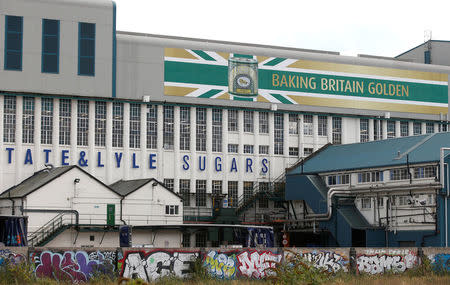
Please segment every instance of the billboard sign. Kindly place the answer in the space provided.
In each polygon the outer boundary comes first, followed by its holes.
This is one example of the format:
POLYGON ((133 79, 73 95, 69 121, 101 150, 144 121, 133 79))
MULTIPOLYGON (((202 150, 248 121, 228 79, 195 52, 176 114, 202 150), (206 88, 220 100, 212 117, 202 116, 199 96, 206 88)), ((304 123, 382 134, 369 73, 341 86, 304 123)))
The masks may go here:
POLYGON ((448 103, 448 74, 440 73, 347 64, 262 56, 173 48, 165 48, 164 67, 164 96, 181 96, 203 98, 304 105, 349 108, 433 114, 447 113, 448 103))

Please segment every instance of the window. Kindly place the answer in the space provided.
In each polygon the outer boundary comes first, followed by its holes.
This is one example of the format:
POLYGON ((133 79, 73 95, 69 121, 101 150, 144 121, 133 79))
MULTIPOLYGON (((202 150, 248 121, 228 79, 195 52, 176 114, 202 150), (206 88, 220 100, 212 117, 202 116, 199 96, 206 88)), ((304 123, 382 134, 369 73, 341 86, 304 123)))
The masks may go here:
POLYGON ((147 105, 147 112, 146 116, 147 122, 147 139, 146 143, 148 149, 156 149, 157 147, 157 114, 158 106, 156 105, 147 105))
POLYGON ((129 147, 132 148, 140 148, 140 117, 141 113, 140 104, 130 104, 130 118, 129 139, 129 147))
POLYGON ((206 247, 207 236, 207 232, 203 231, 199 232, 198 231, 195 235, 196 240, 195 242, 195 246, 198 247, 206 247))
POLYGON ((222 110, 218 109, 213 109, 212 112, 212 151, 215 152, 222 152, 222 110))
POLYGON ((124 108, 123 103, 114 102, 113 104, 112 125, 112 146, 115 147, 123 147, 123 130, 124 112, 124 108))
POLYGON ((396 128, 395 121, 389 120, 387 122, 387 138, 395 138, 396 134, 396 128))
POLYGON ((164 179, 163 182, 164 186, 171 191, 174 191, 174 179, 164 179))
POLYGON ((179 213, 179 206, 177 205, 166 205, 165 214, 168 215, 178 215, 179 213))
POLYGON ((252 133, 254 129, 254 115, 253 111, 244 111, 244 132, 248 132, 252 133))
POLYGON ((377 199, 378 207, 384 207, 384 198, 379 198, 377 199))
POLYGON ((78 64, 78 75, 84 75, 95 76, 95 32, 96 28, 94 23, 85 23, 79 22, 79 38, 78 59, 79 63, 78 64))
POLYGON ((409 179, 408 172, 406 168, 401 168, 403 169, 396 169, 390 170, 390 180, 402 180, 409 179))
POLYGON ((253 187, 254 189, 253 182, 251 181, 244 181, 243 196, 244 201, 249 201, 253 195, 253 187))
POLYGON ((238 181, 228 181, 228 203, 229 207, 236 207, 238 203, 238 181))
POLYGON ((59 36, 60 32, 59 30, 60 24, 59 20, 42 19, 42 62, 41 71, 44 73, 59 73, 59 36))
MULTIPOLYGON (((259 208, 268 208, 269 206, 269 202, 268 198, 266 194, 262 194, 264 195, 260 195, 258 200, 259 208)), ((269 183, 267 182, 259 182, 259 189, 260 193, 265 193, 269 192, 269 183)))
POLYGON ((238 153, 238 144, 228 144, 228 152, 231 153, 238 153))
POLYGON ((375 182, 383 181, 383 172, 381 171, 375 171, 373 172, 368 172, 358 173, 358 183, 362 183, 375 182))
POLYGON ((426 123, 426 134, 434 133, 434 123, 430 122, 426 123))
POLYGON ((414 178, 432 178, 436 177, 436 167, 434 166, 427 166, 423 167, 418 167, 414 168, 414 178))
POLYGON ((304 115, 303 117, 304 135, 307 135, 312 136, 313 134, 313 116, 311 115, 304 115))
POLYGON ((222 181, 220 180, 213 180, 212 183, 212 195, 214 196, 218 196, 222 194, 222 181))
POLYGON ((7 143, 14 143, 15 141, 16 119, 16 97, 12 96, 4 96, 4 122, 3 120, 4 126, 3 141, 7 143))
POLYGON ((206 151, 206 109, 204 108, 197 108, 196 111, 196 136, 197 134, 196 141, 196 150, 199 151, 206 151))
POLYGON ((163 123, 163 148, 167 150, 173 150, 174 146, 174 107, 172 106, 164 106, 163 113, 163 123))
POLYGON ((447 132, 448 128, 448 125, 446 123, 442 123, 440 124, 439 125, 439 132, 447 132))
POLYGON ((206 180, 196 180, 196 206, 199 207, 206 207, 206 180))
POLYGON ((259 145, 259 154, 269 154, 269 146, 267 145, 259 145))
POLYGON ((413 135, 420 135, 422 132, 422 124, 419 122, 414 122, 413 125, 413 135))
POLYGON ((190 180, 188 179, 180 179, 179 182, 180 195, 182 198, 183 202, 183 206, 190 206, 190 180))
POLYGON ((275 113, 274 116, 274 154, 282 155, 283 154, 284 142, 284 125, 283 114, 279 113, 275 113))
POLYGON ((367 119, 360 119, 360 142, 368 142, 369 140, 369 120, 367 119))
POLYGON ((333 144, 341 144, 342 142, 342 118, 340 117, 332 117, 332 140, 333 144))
MULTIPOLYGON (((374 140, 381 140, 383 137, 382 121, 380 120, 374 120, 374 140)), ((395 132, 394 133, 395 135, 395 132)))
POLYGON ((350 180, 350 175, 348 174, 342 174, 340 175, 332 175, 328 176, 328 185, 334 185, 349 184, 350 180))
POLYGON ((95 146, 105 146, 106 140, 106 102, 95 102, 95 146))
POLYGON ((180 110, 180 150, 190 150, 190 108, 188 107, 181 107, 180 110))
POLYGON ((297 156, 299 155, 299 151, 298 147, 289 147, 289 156, 297 156))
POLYGON ((372 207, 371 198, 362 198, 361 201, 361 208, 364 209, 370 209, 372 207))
POLYGON ((80 100, 76 103, 78 103, 77 114, 77 145, 80 146, 86 146, 88 145, 88 141, 89 119, 89 102, 84 100, 80 100))
POLYGON ((403 137, 408 136, 409 134, 409 127, 408 122, 402 121, 400 123, 400 136, 403 137))
POLYGON ((49 98, 42 98, 41 105, 41 143, 44 144, 52 144, 53 124, 53 99, 49 98))
POLYGON ((311 155, 313 152, 314 151, 313 148, 304 148, 304 155, 305 157, 311 155))
POLYGON ((409 196, 397 196, 397 205, 400 206, 405 206, 411 204, 411 200, 409 196))
POLYGON ((34 143, 34 98, 30 97, 24 97, 23 100, 23 119, 22 126, 23 130, 22 142, 25 143, 34 143))
POLYGON ((253 154, 254 152, 254 146, 252 145, 244 145, 244 153, 247 154, 253 154))
POLYGON ((425 202, 429 205, 435 205, 435 195, 433 194, 428 194, 427 197, 427 201, 425 202))
POLYGON ((191 235, 190 232, 185 232, 187 233, 183 233, 182 238, 182 247, 188 247, 192 246, 190 244, 190 239, 191 235))
POLYGON ((296 114, 289 114, 289 134, 298 134, 298 115, 296 114))
POLYGON ((22 60, 23 38, 23 17, 17 16, 13 16, 5 15, 5 28, 6 26, 5 35, 5 55, 4 70, 22 70, 22 60))
POLYGON ((269 116, 268 112, 259 112, 259 133, 261 134, 265 134, 269 133, 269 116))
POLYGON ((228 110, 228 131, 233 132, 239 131, 238 130, 238 111, 236 110, 228 110))
POLYGON ((318 135, 321 136, 327 136, 327 117, 325 116, 318 116, 318 135))
POLYGON ((59 104, 59 144, 62 145, 70 145, 71 129, 71 100, 69 99, 60 99, 59 104))

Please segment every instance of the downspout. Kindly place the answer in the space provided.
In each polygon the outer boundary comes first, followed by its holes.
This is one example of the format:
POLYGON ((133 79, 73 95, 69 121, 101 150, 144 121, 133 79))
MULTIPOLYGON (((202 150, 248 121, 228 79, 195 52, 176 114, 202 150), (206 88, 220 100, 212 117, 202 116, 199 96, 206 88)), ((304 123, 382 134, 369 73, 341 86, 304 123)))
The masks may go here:
MULTIPOLYGON (((448 220, 447 216, 448 214, 448 199, 450 195, 449 183, 449 179, 447 175, 447 180, 446 191, 444 207, 445 207, 444 213, 445 219, 445 246, 448 247, 448 220)), ((440 172, 439 179, 443 189, 444 183, 443 184, 444 175, 444 158, 445 150, 450 150, 450 148, 448 147, 442 147, 440 150, 440 172)))
POLYGON ((8 198, 12 203, 11 215, 14 216, 15 214, 15 203, 14 199, 11 198, 11 192, 8 192, 9 196, 8 198))
POLYGON ((126 223, 123 219, 123 200, 125 199, 125 195, 124 197, 123 195, 120 201, 120 222, 121 220, 123 224, 126 225, 126 223))

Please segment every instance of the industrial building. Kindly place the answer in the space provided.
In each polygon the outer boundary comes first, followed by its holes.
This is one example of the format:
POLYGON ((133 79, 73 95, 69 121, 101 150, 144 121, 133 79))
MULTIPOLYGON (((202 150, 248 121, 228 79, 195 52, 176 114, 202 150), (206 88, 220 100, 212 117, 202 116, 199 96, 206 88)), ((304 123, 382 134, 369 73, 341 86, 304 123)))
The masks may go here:
MULTIPOLYGON (((75 166, 103 184, 117 200, 129 190, 118 182, 154 179, 181 197, 183 205, 183 223, 198 226, 181 229, 181 243, 186 246, 215 246, 229 242, 231 233, 220 225, 239 225, 251 229, 273 227, 279 243, 293 212, 302 212, 307 208, 303 201, 285 201, 285 169, 295 165, 327 144, 347 144, 442 132, 448 129, 448 89, 450 67, 394 59, 342 56, 335 52, 310 50, 116 31, 116 3, 108 0, 62 1, 0 0, 0 101, 0 192, 5 191, 22 183, 51 164, 54 168, 75 166)), ((0 215, 21 214, 4 192, 0 208, 0 215)), ((48 213, 36 219, 42 222, 29 229, 29 235, 52 219, 48 213)), ((172 218, 163 209, 158 220, 166 222, 172 218)), ((114 221, 122 225, 120 214, 116 211, 114 221)), ((157 224, 149 219, 146 225, 149 229, 157 224)), ((106 216, 107 202, 102 209, 106 216)), ((244 240, 235 236, 234 241, 244 240)))

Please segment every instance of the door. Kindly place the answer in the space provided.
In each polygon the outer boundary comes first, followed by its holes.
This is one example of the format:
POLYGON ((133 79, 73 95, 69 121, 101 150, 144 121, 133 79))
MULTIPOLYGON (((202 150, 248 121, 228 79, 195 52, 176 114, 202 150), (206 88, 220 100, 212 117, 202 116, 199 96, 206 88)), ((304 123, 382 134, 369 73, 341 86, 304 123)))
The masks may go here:
POLYGON ((107 225, 115 226, 115 204, 107 204, 107 225))

